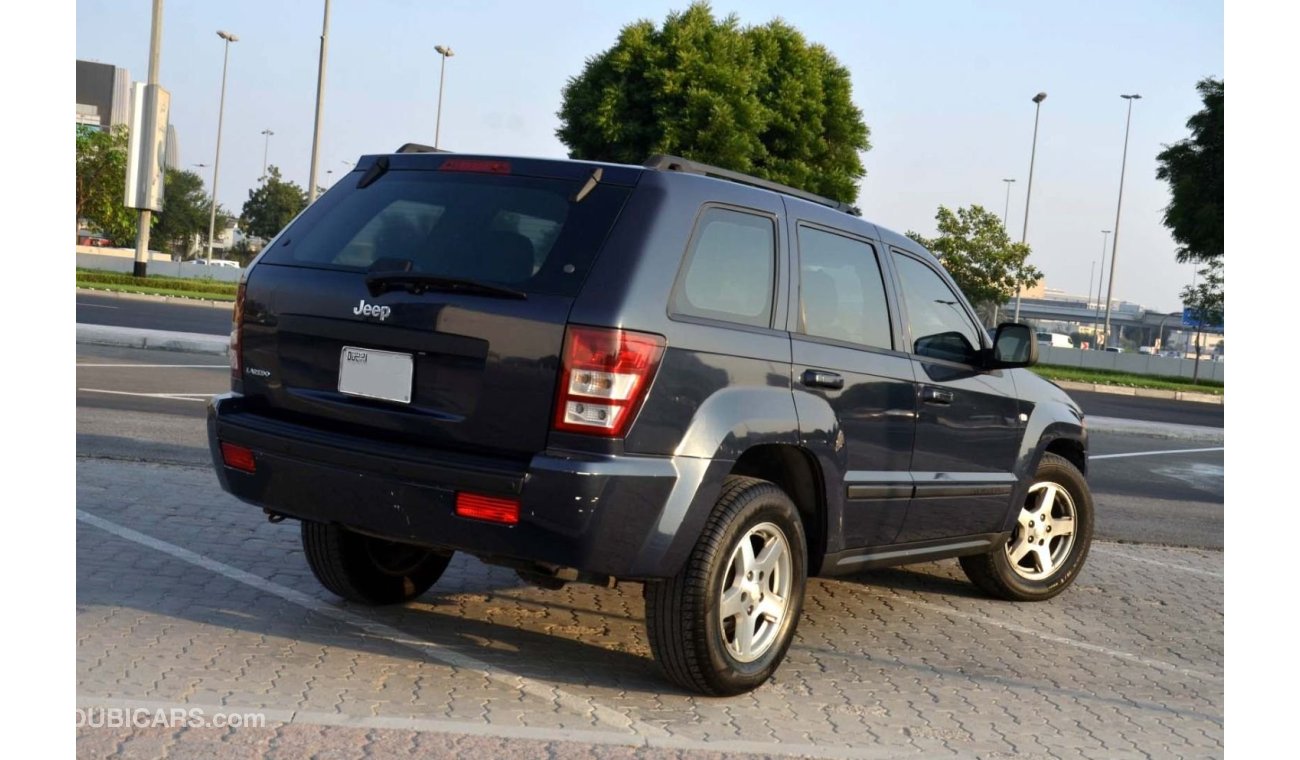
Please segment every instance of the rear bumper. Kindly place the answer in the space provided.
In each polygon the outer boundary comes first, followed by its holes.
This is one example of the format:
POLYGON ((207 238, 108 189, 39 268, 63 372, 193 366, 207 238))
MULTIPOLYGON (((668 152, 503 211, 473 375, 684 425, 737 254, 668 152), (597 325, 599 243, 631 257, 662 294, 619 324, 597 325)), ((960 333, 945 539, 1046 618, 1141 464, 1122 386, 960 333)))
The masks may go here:
POLYGON ((551 564, 590 573, 627 578, 669 577, 677 571, 694 541, 680 541, 682 531, 697 530, 714 499, 729 467, 712 460, 678 457, 596 456, 566 452, 548 452, 524 461, 485 459, 343 435, 261 416, 246 409, 242 396, 229 394, 213 399, 208 408, 208 434, 214 465, 223 489, 248 503, 294 518, 335 523, 392 540, 463 551, 487 558, 551 564), (520 519, 517 525, 501 525, 454 515, 455 493, 460 490, 520 499, 520 519), (253 449, 257 471, 251 474, 224 466, 219 444, 222 440, 253 449))

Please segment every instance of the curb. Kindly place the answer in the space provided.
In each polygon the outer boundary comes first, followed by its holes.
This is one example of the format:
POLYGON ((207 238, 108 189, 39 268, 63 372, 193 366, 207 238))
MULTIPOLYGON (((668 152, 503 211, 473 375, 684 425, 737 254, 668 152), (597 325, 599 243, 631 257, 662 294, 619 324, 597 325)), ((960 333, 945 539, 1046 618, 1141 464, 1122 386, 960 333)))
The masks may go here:
POLYGON ((1106 417, 1096 416, 1086 416, 1085 425, 1088 432, 1129 434, 1168 439, 1224 443, 1224 428, 1106 417))
POLYGON ((1052 380, 1053 383, 1066 390, 1075 390, 1126 396, 1132 396, 1224 405, 1224 395, 1160 389, 1139 388, 1061 380, 1052 380))
POLYGON ((77 323, 77 343, 142 349, 163 350, 227 356, 229 349, 229 338, 225 336, 138 328, 118 327, 77 323))

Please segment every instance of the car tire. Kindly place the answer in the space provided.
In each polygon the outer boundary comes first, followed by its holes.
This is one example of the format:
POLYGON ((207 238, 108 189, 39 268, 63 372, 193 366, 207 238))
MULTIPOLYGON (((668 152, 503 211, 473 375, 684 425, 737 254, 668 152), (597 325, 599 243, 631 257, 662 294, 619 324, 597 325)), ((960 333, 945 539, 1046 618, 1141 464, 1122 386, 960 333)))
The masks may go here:
POLYGON ((396 543, 354 532, 340 525, 303 520, 301 527, 302 544, 311 570, 320 583, 329 591, 347 600, 368 605, 402 604, 426 592, 440 577, 450 562, 451 555, 406 544, 396 543))
POLYGON ((798 510, 785 492, 771 482, 749 477, 729 476, 698 540, 681 570, 672 578, 645 582, 646 630, 654 657, 669 680, 686 689, 715 696, 737 695, 758 687, 774 673, 793 639, 802 605, 807 569, 806 542, 798 510))
POLYGON ((1072 462, 1054 453, 1044 453, 1008 541, 985 554, 960 557, 960 563, 967 577, 977 586, 992 596, 1013 601, 1040 601, 1052 598, 1069 586, 1081 571, 1089 551, 1093 530, 1093 501, 1084 476, 1072 462))

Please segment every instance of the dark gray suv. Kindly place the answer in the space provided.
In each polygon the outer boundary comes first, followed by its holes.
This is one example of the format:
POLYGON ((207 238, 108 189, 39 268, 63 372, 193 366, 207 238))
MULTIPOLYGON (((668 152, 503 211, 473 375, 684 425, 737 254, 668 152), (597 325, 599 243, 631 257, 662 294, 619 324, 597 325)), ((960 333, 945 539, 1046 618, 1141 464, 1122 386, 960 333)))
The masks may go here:
POLYGON ((758 686, 776 670, 794 636, 807 577, 956 556, 977 586, 1002 599, 1049 599, 1074 581, 1089 550, 1094 507, 1084 478, 1087 440, 1082 411, 1060 389, 1023 369, 1037 358, 1035 334, 1023 325, 1003 324, 991 339, 936 259, 911 240, 858 218, 853 208, 797 190, 673 157, 656 156, 643 166, 447 154, 407 145, 396 154, 368 156, 267 246, 243 277, 232 336, 232 392, 211 402, 208 425, 215 467, 224 488, 278 520, 297 518, 310 567, 324 586, 349 601, 401 604, 436 583, 455 550, 515 568, 523 579, 550 588, 572 581, 644 583, 648 641, 669 679, 707 694, 735 694, 758 686))

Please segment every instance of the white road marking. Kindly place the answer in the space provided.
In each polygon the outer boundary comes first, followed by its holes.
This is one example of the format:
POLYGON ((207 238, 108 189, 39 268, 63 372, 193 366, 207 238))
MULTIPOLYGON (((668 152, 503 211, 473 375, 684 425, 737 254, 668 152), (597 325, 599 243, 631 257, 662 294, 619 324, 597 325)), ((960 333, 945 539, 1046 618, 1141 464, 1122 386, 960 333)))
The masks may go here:
POLYGON ((121 307, 115 306, 92 304, 79 302, 75 302, 77 307, 99 308, 110 309, 118 309, 121 307))
POLYGON ((1032 636, 1054 643, 1109 656, 1161 670, 1174 672, 1208 680, 1223 680, 1223 675, 1186 668, 1160 660, 1036 630, 979 614, 965 612, 943 606, 894 595, 890 599, 955 617, 974 621, 1003 628, 1020 634, 1032 636))
POLYGON ((1204 448, 1135 452, 1114 454, 1098 455, 1090 455, 1087 459, 1092 460, 1161 455, 1210 452, 1221 451, 1225 451, 1224 447, 1212 447, 1204 448))
POLYGON ((159 393, 133 392, 87 388, 77 388, 81 392, 153 398, 206 402, 215 394, 211 393, 159 393))
POLYGON ((143 364, 121 363, 87 363, 77 362, 76 367, 111 368, 193 368, 230 369, 230 364, 143 364))
POLYGON ((1224 574, 1221 572, 1172 563, 1136 556, 1119 551, 1094 545, 1090 550, 1095 553, 1101 553, 1134 561, 1168 568, 1186 572, 1220 578, 1224 578, 1224 574))
POLYGON ((348 611, 301 592, 184 548, 136 531, 78 509, 77 520, 129 541, 168 555, 313 612, 359 628, 366 636, 382 639, 414 650, 428 658, 456 668, 478 671, 487 678, 548 702, 553 702, 579 715, 589 715, 600 723, 645 737, 667 738, 670 734, 664 729, 632 718, 619 711, 553 686, 518 675, 453 649, 435 643, 413 639, 407 633, 348 611))

